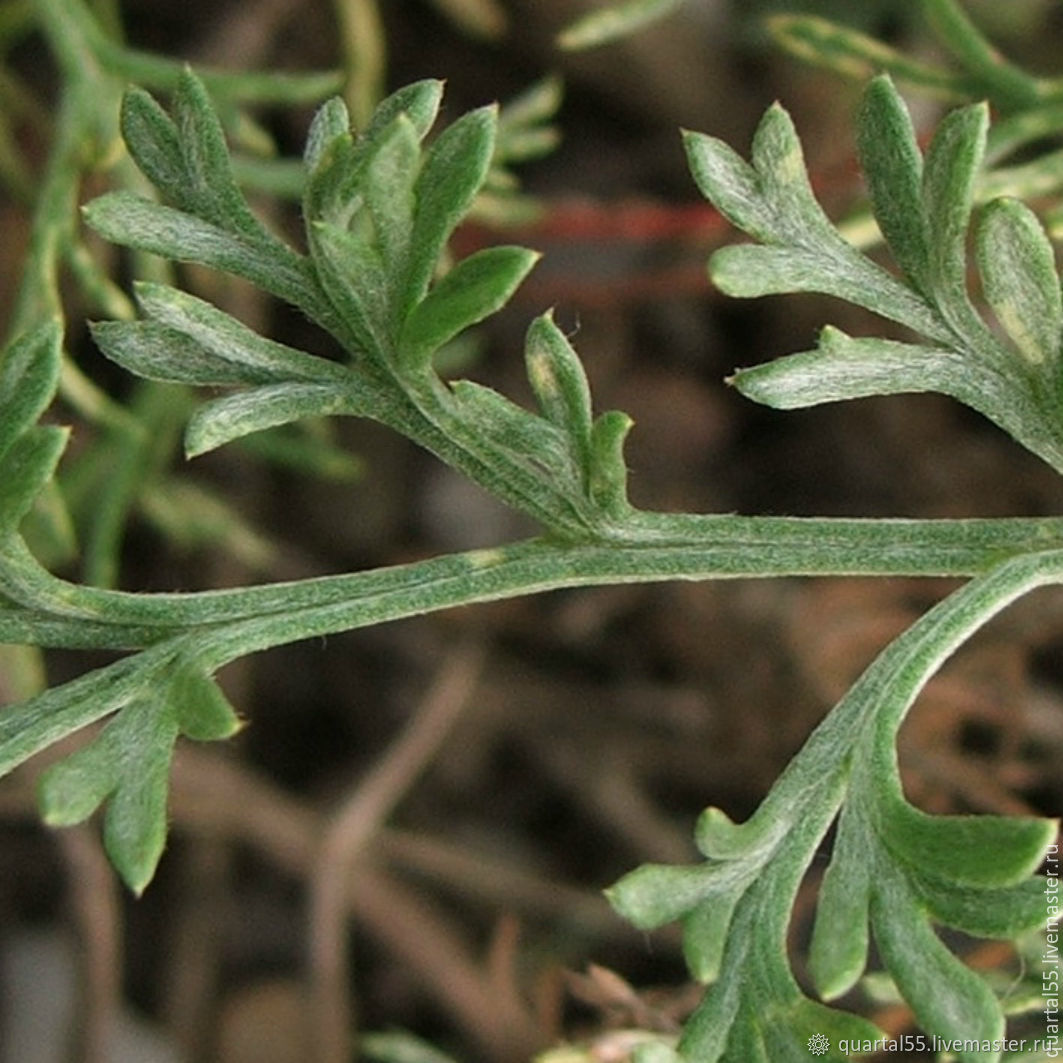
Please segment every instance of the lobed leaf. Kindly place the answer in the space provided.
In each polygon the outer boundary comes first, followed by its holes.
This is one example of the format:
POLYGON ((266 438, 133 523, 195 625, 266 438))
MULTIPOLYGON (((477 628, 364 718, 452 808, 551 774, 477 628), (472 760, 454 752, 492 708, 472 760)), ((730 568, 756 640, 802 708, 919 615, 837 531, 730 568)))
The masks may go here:
POLYGON ((104 841, 109 857, 127 885, 139 895, 152 879, 164 847, 167 830, 166 807, 173 749, 179 734, 206 741, 229 737, 240 727, 236 714, 214 682, 194 662, 177 658, 163 675, 161 684, 133 696, 88 744, 48 769, 39 780, 39 799, 43 818, 50 826, 68 826, 85 820, 103 801, 107 803, 104 819, 104 841))
POLYGON ((317 321, 328 321, 328 314, 300 256, 278 243, 266 249, 244 235, 234 233, 177 209, 159 204, 129 192, 108 192, 82 208, 86 222, 109 241, 181 262, 194 262, 242 277, 283 300, 301 308, 317 321))

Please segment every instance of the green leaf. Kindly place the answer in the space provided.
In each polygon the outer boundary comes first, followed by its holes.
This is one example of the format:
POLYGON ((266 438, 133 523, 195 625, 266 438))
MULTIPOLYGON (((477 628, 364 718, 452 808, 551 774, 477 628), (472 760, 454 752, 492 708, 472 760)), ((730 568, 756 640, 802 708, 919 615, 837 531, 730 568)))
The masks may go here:
POLYGON ((39 780, 39 797, 42 815, 49 826, 69 826, 85 820, 104 800, 108 802, 104 825, 104 840, 109 857, 128 886, 139 895, 150 880, 163 850, 166 832, 166 805, 170 760, 179 728, 165 701, 166 691, 157 698, 141 698, 121 710, 89 745, 49 768, 39 780))
POLYGON ((489 106, 468 113, 457 120, 440 134, 425 157, 415 185, 416 203, 408 272, 402 287, 402 300, 397 309, 400 321, 423 298, 448 240, 456 227, 466 214, 485 179, 492 159, 497 121, 497 107, 489 106))
POLYGON ((217 683, 197 665, 192 662, 182 662, 173 671, 170 686, 170 702, 174 709, 180 732, 190 739, 198 741, 214 741, 230 738, 242 728, 243 723, 217 683))
POLYGON ((137 288, 138 303, 151 320, 134 322, 108 322, 92 325, 93 336, 106 355, 126 368, 149 379, 205 385, 256 384, 302 381, 348 383, 349 371, 342 366, 263 338, 211 304, 165 285, 139 284, 137 288))
POLYGON ((86 222, 108 240, 180 262, 195 262, 246 278, 259 287, 302 309, 319 322, 329 321, 329 315, 302 259, 279 243, 266 249, 256 242, 174 208, 161 205, 129 192, 110 192, 92 201, 82 209, 86 222))
POLYGON ((68 438, 68 430, 55 426, 38 426, 23 432, 13 444, 7 447, 0 460, 0 541, 6 536, 14 534, 32 507, 35 500, 52 479, 68 438))
POLYGON ((869 940, 868 927, 868 909, 870 898, 870 872, 864 835, 866 825, 853 814, 850 806, 846 805, 840 816, 832 859, 821 883, 809 956, 810 969, 816 989, 825 1000, 832 1000, 848 992, 860 977, 866 966, 869 940))
POLYGON ((69 826, 85 820, 105 800, 104 841, 109 857, 127 885, 139 895, 152 879, 164 847, 167 830, 166 808, 173 747, 180 733, 205 741, 231 736, 240 725, 234 711, 212 680, 193 662, 179 659, 171 665, 161 684, 150 690, 143 690, 126 703, 90 743, 48 769, 39 780, 39 797, 43 819, 51 826, 69 826))
POLYGON ((627 494, 627 468, 623 452, 626 437, 634 423, 629 415, 621 411, 607 411, 599 416, 592 425, 590 445, 590 473, 588 483, 588 493, 591 499, 604 513, 614 518, 620 518, 630 510, 627 494))
POLYGON ((1017 200, 1001 198, 991 202, 984 209, 976 229, 976 251, 985 297, 999 321, 1020 352, 1031 364, 1058 364, 1063 323, 1063 306, 1053 247, 1034 213, 1017 200))
POLYGON ((737 881, 702 900, 683 918, 683 949, 685 962, 693 978, 704 984, 712 983, 718 977, 735 910, 745 891, 747 882, 737 881))
POLYGON ((318 222, 312 227, 312 254, 317 277, 343 326, 343 337, 350 350, 365 352, 390 351, 392 347, 392 308, 390 304, 390 284, 379 255, 364 233, 355 234, 330 223, 318 222))
POLYGON ((1044 878, 1031 877, 1016 885, 997 889, 973 888, 958 886, 953 882, 935 878, 921 869, 913 869, 911 884, 922 900, 932 920, 938 924, 953 928, 972 936, 1001 939, 1015 939, 1021 934, 1044 923, 1046 912, 1044 878))
POLYGON ((122 101, 122 133, 132 156, 144 173, 169 200, 183 210, 228 231, 241 233, 256 243, 279 244, 254 215, 237 185, 222 127, 203 82, 186 68, 178 79, 173 101, 172 121, 149 95, 140 90, 131 90, 122 101))
POLYGON ((186 172, 176 127, 170 117, 151 94, 139 87, 130 87, 123 96, 120 117, 122 135, 140 170, 162 194, 176 203, 185 192, 186 172))
POLYGON ((374 242, 384 268, 393 277, 401 277, 407 262, 413 225, 414 189, 420 162, 420 149, 417 132, 412 122, 404 113, 400 113, 385 130, 377 136, 365 168, 364 196, 374 229, 374 242))
POLYGON ((721 808, 709 807, 699 816, 695 829, 695 842, 698 849, 704 856, 716 859, 731 859, 743 854, 756 853, 767 855, 775 848, 785 830, 785 824, 773 821, 770 815, 758 814, 741 823, 735 823, 721 808))
POLYGON ((881 822, 878 828, 894 857, 927 875, 940 877, 959 884, 981 887, 1010 886, 1029 876, 1040 864, 1048 847, 1056 836, 1057 824, 1053 820, 983 815, 955 816, 927 815, 897 795, 889 798, 880 797, 877 807, 881 822))
POLYGON ((61 348, 61 331, 58 324, 50 322, 22 335, 3 350, 0 360, 0 457, 4 454, 24 432, 33 426, 52 400, 58 385, 62 355, 61 348))
POLYGON ((571 471, 570 457, 564 437, 551 425, 492 389, 466 380, 458 380, 449 385, 464 421, 475 428, 477 434, 521 457, 521 463, 567 479, 571 471))
POLYGON ((186 70, 179 80, 173 102, 174 123, 177 130, 187 184, 177 202, 188 210, 222 227, 243 233, 252 239, 274 241, 251 211, 235 182, 228 148, 221 124, 204 85, 192 72, 186 70))
POLYGON ((570 51, 584 50, 600 46, 633 34, 645 26, 663 18, 681 5, 686 0, 625 0, 625 2, 615 3, 581 17, 563 30, 558 37, 558 44, 562 49, 570 51))
POLYGON ((685 143, 692 172, 701 191, 731 222, 767 246, 738 245, 721 248, 710 259, 710 274, 715 284, 727 294, 744 298, 797 291, 813 291, 833 295, 914 328, 935 339, 952 337, 925 299, 849 245, 833 227, 812 195, 799 140, 790 118, 778 104, 767 110, 754 136, 751 167, 722 142, 699 134, 686 134, 685 143))
POLYGON ((734 866, 723 862, 683 866, 652 864, 643 865, 623 877, 605 892, 610 903, 621 916, 641 930, 651 930, 686 917, 707 901, 729 891, 740 878, 734 866))
POLYGON ((442 83, 435 80, 424 80, 402 88, 378 104, 365 131, 357 139, 350 133, 348 110, 337 101, 332 101, 320 110, 310 130, 305 156, 310 173, 304 194, 304 214, 307 226, 322 222, 345 227, 362 202, 361 185, 367 160, 386 131, 403 115, 411 123, 417 140, 422 139, 435 121, 442 94, 442 83))
POLYGON ((342 97, 333 97, 322 104, 315 114, 308 132, 303 158, 307 171, 312 174, 321 164, 324 157, 338 138, 350 136, 350 118, 348 109, 342 97))
POLYGON ((909 113, 889 78, 882 76, 873 80, 865 92, 858 128, 859 153, 873 204, 875 217, 895 260, 915 287, 925 294, 927 290, 926 278, 929 265, 929 230, 924 208, 922 189, 923 163, 909 113))
POLYGON ((936 392, 948 395, 978 411, 1058 470, 1063 470, 1063 450, 1052 398, 1030 385, 1028 376, 995 358, 971 357, 969 351, 907 344, 889 340, 853 338, 828 325, 822 332, 817 350, 792 354, 761 366, 738 370, 730 380, 746 397, 780 409, 800 408, 827 402, 897 393, 936 392))
POLYGON ((946 116, 938 127, 926 155, 923 177, 924 210, 928 228, 929 266, 927 280, 933 289, 939 310, 948 322, 963 335, 984 332, 984 326, 971 308, 966 285, 966 236, 973 203, 975 180, 984 155, 988 123, 988 112, 984 103, 955 110, 946 116))
POLYGON ((684 146, 692 175, 701 193, 726 217, 736 226, 755 238, 766 242, 774 239, 775 233, 774 215, 763 193, 758 176, 752 167, 724 141, 701 133, 685 131, 683 135, 684 146))
MULTIPOLYGON (((969 1039, 976 1042, 993 1042, 1004 1036, 1004 1019, 999 1003, 984 979, 960 963, 937 938, 921 913, 917 897, 895 872, 880 867, 876 873, 876 887, 871 906, 871 917, 875 940, 890 973, 923 1029, 944 1039, 969 1039)), ((995 1051, 961 1051, 958 1056, 967 1063, 998 1063, 999 1049, 995 1051)))
POLYGON ((592 424, 591 392, 581 361, 570 343, 553 319, 552 314, 548 313, 535 319, 528 330, 525 343, 525 359, 528 378, 544 417, 565 432, 581 469, 589 471, 592 424))
POLYGON ((517 246, 500 246, 481 250, 462 260, 443 276, 406 318, 400 337, 399 356, 404 365, 416 370, 426 368, 435 352, 465 329, 483 320, 503 307, 540 257, 534 252, 517 246))
POLYGON ((119 322, 118 321, 91 323, 90 328, 96 344, 107 357, 126 370, 146 379, 169 383, 184 383, 196 385, 226 385, 244 383, 256 384, 273 381, 273 377, 252 367, 219 359, 192 338, 177 330, 153 321, 119 322))
POLYGON ((283 383, 239 392, 204 404, 195 411, 186 429, 185 446, 187 456, 195 457, 248 434, 309 417, 332 415, 340 413, 366 415, 371 404, 336 386, 298 383, 283 383))
POLYGON ((409 119, 419 140, 423 139, 435 123, 442 99, 444 83, 437 79, 423 79, 400 88, 380 102, 375 109, 369 124, 364 133, 364 138, 371 142, 401 114, 409 119))
POLYGON ((825 241, 827 247, 841 243, 840 238, 816 200, 810 185, 800 141, 791 118, 782 106, 777 103, 767 109, 754 134, 751 152, 751 160, 766 199, 771 205, 774 240, 791 241, 798 244, 813 240, 825 241))
POLYGON ((926 302, 883 269, 855 252, 824 255, 821 250, 811 250, 801 247, 762 246, 741 244, 726 247, 714 253, 710 261, 710 275, 715 285, 726 294, 736 297, 753 297, 802 291, 828 294, 865 308, 884 317, 910 326, 932 338, 948 336, 926 302))
POLYGON ((745 397, 778 409, 796 409, 834 401, 905 392, 941 391, 950 394, 963 390, 966 397, 971 369, 960 354, 952 350, 872 338, 854 338, 831 326, 826 326, 821 332, 816 350, 789 355, 759 366, 738 370, 728 379, 745 397))

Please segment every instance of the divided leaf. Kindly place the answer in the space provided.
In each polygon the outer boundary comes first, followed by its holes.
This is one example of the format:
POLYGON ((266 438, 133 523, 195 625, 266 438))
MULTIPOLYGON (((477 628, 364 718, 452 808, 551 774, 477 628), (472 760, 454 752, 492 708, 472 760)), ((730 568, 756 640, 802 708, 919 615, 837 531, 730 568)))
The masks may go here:
MULTIPOLYGON (((1055 834, 1056 824, 1042 820, 926 815, 905 801, 896 772, 895 736, 908 708, 942 661, 1006 604, 1042 579, 1058 578, 1057 566, 1008 561, 945 599, 883 651, 807 741, 754 815, 742 825, 711 808, 698 825, 698 844, 707 862, 691 867, 647 866, 626 876, 609 893, 610 901, 639 927, 649 928, 677 918, 683 921, 684 950, 693 975, 713 980, 704 1000, 686 1025, 679 1049, 681 1059, 741 1063, 807 1058, 808 1039, 816 1033, 873 1041, 879 1036, 862 1021, 805 999, 790 972, 786 951, 788 917, 800 882, 840 806, 841 810, 831 861, 821 886, 810 957, 813 980, 822 996, 831 1000, 850 990, 865 970, 871 932, 888 971, 926 1030, 948 1040, 994 1041, 1003 1029, 1003 1009, 986 982, 957 959, 936 936, 932 921, 975 935, 1014 935, 1044 919, 1044 899, 1034 872, 1055 834)), ((994 1063, 1000 1056, 977 1045, 959 1054, 966 1063, 994 1063)))
MULTIPOLYGON (((1004 1031, 1004 1019, 1000 1004, 983 978, 959 962, 937 937, 919 908, 918 899, 903 880, 887 867, 878 867, 871 907, 871 919, 876 943, 888 970, 923 1028, 943 1039, 979 1042, 998 1042, 1004 1031)), ((957 1053, 965 1063, 998 1063, 1000 1048, 983 1052, 978 1047, 957 1053)))
POLYGON ((203 83, 186 68, 179 78, 173 101, 172 120, 148 93, 138 89, 129 89, 123 100, 121 122, 122 132, 134 160, 165 197, 181 209, 211 222, 224 230, 241 233, 255 241, 274 241, 251 211, 236 184, 223 131, 203 83))
POLYGON ((133 372, 148 379, 202 385, 259 384, 293 381, 331 382, 343 386, 351 374, 344 367, 264 338, 205 301, 164 285, 139 284, 137 288, 138 301, 147 321, 94 323, 92 329, 93 338, 108 357, 133 372))
POLYGON ((216 684, 192 662, 176 660, 160 678, 162 683, 142 690, 126 703, 89 744, 48 769, 41 778, 39 788, 42 817, 51 826, 68 826, 86 820, 102 802, 108 803, 104 819, 104 841, 109 857, 127 885, 138 895, 149 883, 163 851, 167 829, 166 808, 171 760, 176 739, 182 734, 201 741, 228 738, 240 728, 240 720, 216 684))
POLYGON ((235 233, 178 209, 155 203, 131 192, 107 192, 82 208, 86 222, 107 239, 118 244, 153 253, 178 262, 194 262, 242 277, 283 300, 301 308, 315 320, 323 323, 329 321, 329 314, 302 258, 281 244, 265 247, 241 233, 235 233))
POLYGON ((1063 435, 1057 401, 1063 306, 1052 247, 1035 215, 1014 201, 996 200, 983 209, 974 240, 986 298, 1015 349, 1010 349, 976 312, 967 289, 967 242, 976 182, 985 154, 988 120, 985 105, 962 107, 944 118, 922 160, 908 111, 887 76, 878 77, 868 86, 859 120, 859 147, 877 221, 905 280, 901 281, 844 242, 812 200, 790 125, 777 106, 767 112, 755 139, 751 167, 718 141, 688 133, 687 148, 693 173, 702 191, 735 223, 761 243, 724 247, 709 262, 712 279, 728 294, 745 297, 799 291, 828 293, 903 324, 931 342, 921 343, 852 338, 828 326, 822 331, 818 348, 734 374, 733 381, 746 396, 783 409, 898 392, 938 391, 973 407, 1058 470, 1063 471, 1063 435))

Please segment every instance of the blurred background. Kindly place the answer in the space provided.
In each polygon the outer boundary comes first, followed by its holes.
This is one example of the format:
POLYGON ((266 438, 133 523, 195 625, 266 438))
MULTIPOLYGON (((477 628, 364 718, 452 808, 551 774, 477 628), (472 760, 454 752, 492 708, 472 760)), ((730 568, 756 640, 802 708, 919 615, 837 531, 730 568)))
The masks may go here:
MULTIPOLYGON (((134 901, 110 877, 91 826, 55 834, 40 827, 32 805, 36 763, 0 784, 0 1052, 11 1063, 106 1059, 284 1063, 314 1059, 319 1009, 337 994, 360 1032, 407 1031, 424 1043, 367 1040, 364 1058, 515 1062, 570 1042, 572 1061, 626 1059, 622 1029, 673 1031, 698 998, 687 982, 675 930, 646 937, 612 915, 600 891, 643 861, 693 861, 692 823, 707 804, 747 817, 818 720, 887 641, 951 588, 943 581, 849 579, 619 587, 565 592, 442 613, 273 651, 228 668, 223 683, 249 726, 223 748, 182 745, 175 760, 170 843, 154 884, 134 901), (399 775, 396 804, 362 849, 338 909, 321 900, 366 787, 386 763, 399 775), (419 768, 391 754, 404 726, 445 705, 456 721, 419 768), (347 956, 351 978, 330 982, 330 942, 347 956), (103 1051, 94 1032, 114 1022, 124 1032, 103 1051)), ((387 91, 420 77, 446 78, 444 121, 491 100, 509 101, 549 74, 563 83, 556 148, 520 166, 521 210, 482 218, 457 235, 460 249, 519 241, 546 255, 511 306, 454 352, 454 371, 529 402, 520 345, 530 318, 551 306, 585 362, 598 409, 626 409, 636 422, 628 450, 633 502, 651 509, 807 515, 954 517, 1057 514, 1063 497, 1054 473, 964 408, 932 395, 874 400, 785 415, 753 406, 723 384, 732 369, 809 347, 825 321, 858 333, 883 327, 848 307, 813 296, 730 302, 710 288, 706 256, 736 234, 698 197, 681 152, 680 127, 718 134, 744 153, 761 111, 779 98, 797 121, 815 186, 833 218, 861 201, 851 128, 861 85, 784 55, 760 20, 785 9, 836 18, 920 56, 935 56, 911 3, 693 0, 634 36, 579 54, 558 48, 557 33, 596 5, 587 0, 413 0, 380 3, 367 84, 387 91)), ((524 537, 535 530, 410 444, 370 424, 332 425, 309 465, 231 446, 186 466, 170 443, 123 529, 115 581, 125 589, 196 589, 370 568, 524 537)), ((1063 599, 1042 591, 991 624, 929 687, 902 733, 902 762, 911 798, 928 810, 1056 814, 1063 803, 1063 599)), ((132 45, 200 65, 269 71, 341 68, 367 42, 356 4, 311 0, 132 0, 106 8, 132 45)), ((7 31, 3 83, 25 169, 0 201, 0 316, 12 312, 30 232, 34 191, 51 143, 57 67, 28 5, 7 2, 18 31, 7 31)), ((1063 23, 1057 3, 983 1, 965 6, 1011 58, 1051 71, 1063 23)), ((284 343, 332 354, 305 322, 234 281, 187 268, 180 282, 284 343)), ((69 408, 58 415, 74 424, 72 497, 79 542, 91 537, 93 485, 107 475, 106 439, 69 408)), ((137 401, 133 384, 94 350, 80 322, 92 311, 69 286, 69 346, 84 376, 122 401, 137 401)), ((254 116, 281 155, 298 155, 313 107, 262 107, 254 116)), ((844 1001, 895 1033, 911 1029, 904 1009, 864 992, 844 1001)), ((53 682, 106 658, 68 653, 48 657, 53 682)), ((794 918, 796 971, 814 895, 817 862, 794 918)), ((974 964, 1009 971, 1010 949, 964 944, 974 964)), ((298 234, 295 208, 262 196, 260 206, 280 229, 298 234)), ((84 578, 84 552, 55 550, 56 570, 84 578)), ((183 397, 158 424, 173 444, 189 407, 183 397)), ((941 105, 912 98, 919 128, 930 131, 941 105)), ((130 269, 123 256, 93 245, 121 282, 130 269)), ((106 186, 90 176, 83 199, 106 186)))

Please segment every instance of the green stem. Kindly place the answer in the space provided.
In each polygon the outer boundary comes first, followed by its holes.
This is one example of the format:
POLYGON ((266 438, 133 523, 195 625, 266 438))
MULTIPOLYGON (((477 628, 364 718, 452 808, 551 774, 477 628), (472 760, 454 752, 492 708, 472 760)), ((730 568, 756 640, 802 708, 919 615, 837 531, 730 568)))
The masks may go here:
POLYGON ((0 611, 0 639, 69 647, 143 648, 183 632, 208 629, 218 662, 268 647, 457 606, 563 588, 616 583, 807 575, 971 576, 1013 556, 1063 546, 1063 520, 1043 519, 908 521, 634 514, 623 542, 570 545, 539 539, 357 573, 237 589, 187 593, 135 594, 69 584, 45 572, 25 550, 11 549, 0 573, 0 589, 15 606, 0 611))
POLYGON ((1031 107, 1044 98, 1044 88, 1038 81, 1010 62, 989 43, 954 0, 923 0, 928 20, 942 43, 968 71, 979 78, 996 106, 1003 111, 1021 111, 1031 107))

